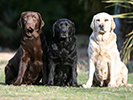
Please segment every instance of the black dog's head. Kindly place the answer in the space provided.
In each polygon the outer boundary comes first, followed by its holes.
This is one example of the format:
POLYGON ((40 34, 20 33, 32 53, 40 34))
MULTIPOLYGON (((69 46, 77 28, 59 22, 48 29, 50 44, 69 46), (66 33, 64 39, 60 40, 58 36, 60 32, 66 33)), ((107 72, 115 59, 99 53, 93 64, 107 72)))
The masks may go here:
POLYGON ((55 37, 59 39, 65 39, 73 36, 75 32, 75 26, 73 22, 67 19, 60 19, 56 21, 53 25, 53 29, 52 32, 53 30, 52 34, 53 32, 53 37, 55 37))
POLYGON ((22 28, 25 32, 27 36, 32 37, 30 36, 35 35, 36 38, 37 34, 38 33, 35 33, 32 31, 39 30, 44 26, 44 23, 42 19, 40 14, 38 12, 26 11, 28 12, 24 12, 22 13, 20 18, 18 22, 18 26, 22 27, 22 28))

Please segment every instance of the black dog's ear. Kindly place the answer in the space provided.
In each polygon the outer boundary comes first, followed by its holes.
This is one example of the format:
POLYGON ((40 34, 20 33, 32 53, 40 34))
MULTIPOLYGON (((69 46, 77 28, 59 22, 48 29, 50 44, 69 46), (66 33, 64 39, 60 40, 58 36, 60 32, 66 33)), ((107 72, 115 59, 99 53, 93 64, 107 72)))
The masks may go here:
POLYGON ((74 34, 75 32, 75 25, 72 21, 72 30, 74 34))
POLYGON ((22 18, 26 13, 27 12, 22 12, 19 20, 17 23, 17 25, 21 27, 22 28, 23 27, 22 18))
POLYGON ((43 21, 41 16, 40 13, 37 13, 39 17, 40 22, 39 29, 41 29, 44 25, 45 24, 44 21, 43 21))
POLYGON ((56 21, 53 25, 52 32, 54 38, 55 35, 55 27, 57 23, 56 21))
POLYGON ((75 25, 72 21, 68 20, 68 21, 72 26, 72 34, 75 33, 75 25))

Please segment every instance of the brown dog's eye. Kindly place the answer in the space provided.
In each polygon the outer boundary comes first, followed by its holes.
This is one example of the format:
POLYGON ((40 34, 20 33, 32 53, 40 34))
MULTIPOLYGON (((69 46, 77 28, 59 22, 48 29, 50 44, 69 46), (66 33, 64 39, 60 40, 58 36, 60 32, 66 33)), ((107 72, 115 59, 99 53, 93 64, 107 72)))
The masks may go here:
POLYGON ((105 19, 105 22, 109 20, 107 19, 105 19))
POLYGON ((99 22, 101 20, 99 19, 95 20, 99 22))
POLYGON ((33 20, 36 20, 36 17, 33 16, 33 18, 32 16, 33 20))
POLYGON ((27 20, 27 17, 24 17, 24 20, 27 20))

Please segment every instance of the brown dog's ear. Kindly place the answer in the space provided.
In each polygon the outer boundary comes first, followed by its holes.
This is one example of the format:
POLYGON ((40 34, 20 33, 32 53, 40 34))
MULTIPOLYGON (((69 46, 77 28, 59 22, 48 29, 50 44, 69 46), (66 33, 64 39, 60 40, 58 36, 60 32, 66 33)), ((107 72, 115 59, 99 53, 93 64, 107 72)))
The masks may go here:
POLYGON ((116 25, 114 21, 112 15, 111 18, 111 31, 113 31, 115 29, 116 25))
POLYGON ((40 13, 37 13, 39 17, 40 22, 39 29, 41 29, 44 25, 45 24, 44 21, 43 21, 41 16, 40 13))
POLYGON ((23 27, 22 18, 26 12, 22 12, 19 20, 17 23, 17 25, 21 27, 22 28, 23 27))
POLYGON ((18 26, 22 27, 21 19, 19 19, 19 21, 17 23, 18 26))

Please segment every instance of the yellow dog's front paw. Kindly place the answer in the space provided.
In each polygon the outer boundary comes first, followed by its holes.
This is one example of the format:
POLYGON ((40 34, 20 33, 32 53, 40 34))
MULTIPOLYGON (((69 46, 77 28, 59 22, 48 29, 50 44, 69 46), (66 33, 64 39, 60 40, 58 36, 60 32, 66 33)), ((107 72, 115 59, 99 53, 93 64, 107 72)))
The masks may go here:
POLYGON ((108 85, 108 87, 117 87, 116 83, 111 83, 111 81, 108 85))
POLYGON ((83 86, 82 84, 83 88, 91 88, 91 85, 89 85, 83 84, 83 86))

